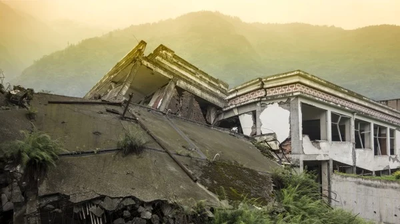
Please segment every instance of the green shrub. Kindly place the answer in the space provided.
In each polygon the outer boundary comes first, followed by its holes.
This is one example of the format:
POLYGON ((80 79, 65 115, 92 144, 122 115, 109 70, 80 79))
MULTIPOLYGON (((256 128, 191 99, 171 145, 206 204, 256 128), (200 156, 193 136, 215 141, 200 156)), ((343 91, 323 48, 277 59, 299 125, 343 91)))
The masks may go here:
POLYGON ((234 209, 217 209, 214 214, 214 224, 268 224, 272 223, 269 216, 268 212, 264 209, 257 208, 246 203, 242 203, 238 208, 234 209))
POLYGON ((37 112, 38 112, 35 108, 31 106, 31 107, 28 108, 28 111, 26 115, 27 115, 28 119, 33 120, 37 119, 36 118, 37 112))
POLYGON ((124 135, 118 143, 118 148, 121 149, 124 156, 131 154, 135 154, 137 155, 141 154, 144 150, 147 143, 147 142, 143 133, 144 132, 138 131, 134 131, 136 132, 128 132, 124 134, 124 135))
POLYGON ((395 178, 396 179, 398 179, 396 180, 400 179, 400 170, 398 171, 397 171, 392 174, 395 178))
POLYGON ((56 141, 52 140, 50 136, 40 131, 35 130, 31 132, 25 131, 21 131, 24 136, 23 140, 18 140, 5 144, 2 148, 2 150, 6 159, 15 165, 20 165, 24 172, 24 177, 28 179, 26 180, 35 182, 44 177, 51 166, 55 166, 58 158, 58 153, 63 150, 62 146, 56 141))

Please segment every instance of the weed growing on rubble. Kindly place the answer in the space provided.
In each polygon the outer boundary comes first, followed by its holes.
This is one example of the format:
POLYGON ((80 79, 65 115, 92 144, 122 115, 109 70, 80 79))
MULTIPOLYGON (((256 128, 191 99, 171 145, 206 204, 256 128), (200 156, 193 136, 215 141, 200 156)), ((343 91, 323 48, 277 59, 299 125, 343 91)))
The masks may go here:
POLYGON ((138 131, 133 131, 135 132, 129 132, 125 133, 118 143, 118 148, 122 150, 123 155, 126 156, 130 154, 134 154, 139 155, 145 150, 145 146, 147 143, 144 136, 142 132, 138 131))
POLYGON ((31 107, 28 108, 28 111, 26 115, 27 116, 29 120, 35 120, 36 118, 37 112, 38 112, 35 108, 31 106, 31 107))
POLYGON ((58 153, 63 150, 63 149, 59 142, 52 139, 48 134, 35 130, 31 132, 27 131, 21 131, 24 136, 23 140, 17 140, 3 145, 2 150, 6 159, 10 162, 16 166, 20 166, 24 172, 25 180, 31 183, 35 183, 44 177, 51 166, 55 166, 58 158, 58 153))
POLYGON ((276 170, 273 174, 275 189, 275 200, 266 206, 262 206, 255 200, 244 199, 244 200, 230 209, 217 209, 214 214, 214 224, 224 224, 228 223, 237 224, 247 223, 262 224, 276 223, 279 224, 287 224, 291 223, 304 224, 312 223, 321 224, 325 223, 334 224, 366 224, 367 222, 353 214, 344 210, 330 207, 321 197, 319 191, 319 186, 314 180, 314 175, 309 173, 298 174, 289 170, 276 170))

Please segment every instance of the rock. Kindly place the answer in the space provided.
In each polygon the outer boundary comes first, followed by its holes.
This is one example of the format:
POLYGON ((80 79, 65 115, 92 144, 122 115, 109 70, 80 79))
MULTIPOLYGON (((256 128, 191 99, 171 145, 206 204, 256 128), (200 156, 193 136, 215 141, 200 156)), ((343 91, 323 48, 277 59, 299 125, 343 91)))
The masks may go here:
POLYGON ((164 216, 169 216, 171 215, 173 211, 172 207, 168 204, 162 204, 161 209, 162 212, 164 216))
POLYGON ((119 218, 115 220, 114 219, 113 224, 125 224, 125 222, 123 218, 119 218))
POLYGON ((55 209, 50 212, 59 213, 60 213, 61 215, 62 211, 61 209, 55 209))
POLYGON ((141 212, 141 218, 146 219, 151 219, 152 215, 152 213, 148 211, 145 211, 141 212))
POLYGON ((8 199, 6 195, 5 194, 1 194, 1 205, 4 206, 8 201, 8 199))
POLYGON ((2 189, 2 193, 6 195, 6 196, 9 201, 11 198, 11 194, 10 187, 8 186, 3 188, 2 189))
POLYGON ((116 210, 117 207, 121 200, 119 199, 112 199, 108 197, 105 197, 103 201, 103 202, 100 203, 100 206, 104 209, 108 211, 112 211, 116 210))
POLYGON ((12 202, 8 202, 2 206, 3 212, 9 211, 14 209, 14 206, 12 202))
POLYGON ((18 183, 13 183, 11 197, 11 201, 14 203, 24 202, 24 197, 23 197, 19 187, 17 184, 18 183))
POLYGON ((154 214, 151 216, 151 220, 152 224, 159 224, 160 222, 160 217, 159 219, 158 215, 154 214))
POLYGON ((52 205, 49 204, 47 205, 43 208, 45 211, 50 211, 55 209, 56 208, 52 205))
POLYGON ((131 217, 131 213, 127 210, 123 211, 123 216, 124 218, 128 218, 131 217))
POLYGON ((102 217, 103 213, 104 215, 104 210, 98 206, 92 206, 89 210, 90 212, 94 214, 94 215, 98 217, 102 217))
POLYGON ((122 200, 121 203, 123 206, 127 206, 136 204, 136 202, 131 198, 126 198, 122 200))
POLYGON ((139 205, 138 212, 142 213, 141 212, 147 211, 146 210, 144 207, 140 206, 139 205))
POLYGON ((136 217, 132 220, 132 224, 146 224, 147 223, 146 220, 136 217))

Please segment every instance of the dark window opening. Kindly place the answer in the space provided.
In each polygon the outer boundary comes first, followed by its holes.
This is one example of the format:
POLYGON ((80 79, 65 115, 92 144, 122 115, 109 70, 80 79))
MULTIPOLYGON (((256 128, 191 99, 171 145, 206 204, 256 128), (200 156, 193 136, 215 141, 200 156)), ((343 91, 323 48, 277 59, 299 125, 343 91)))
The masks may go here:
POLYGON ((320 130, 321 129, 320 124, 320 120, 305 120, 307 121, 303 121, 303 134, 308 135, 311 141, 312 140, 319 140, 321 139, 321 135, 320 130))
POLYGON ((374 125, 374 155, 387 155, 387 142, 386 144, 387 138, 387 128, 382 126, 376 125, 374 125))
POLYGON ((355 136, 355 145, 357 149, 360 149, 371 148, 370 138, 371 140, 370 134, 371 132, 370 127, 370 123, 366 122, 356 119, 355 122, 355 126, 354 130, 355 136))
POLYGON ((326 140, 327 138, 327 128, 326 124, 327 118, 327 111, 316 107, 314 106, 302 103, 301 105, 302 123, 302 134, 304 135, 308 135, 311 141, 322 140, 326 140))
POLYGON ((243 134, 243 131, 241 126, 240 121, 238 117, 233 117, 231 118, 225 119, 219 122, 218 127, 230 129, 233 132, 243 134))
POLYGON ((395 131, 394 129, 390 129, 390 146, 389 144, 390 151, 390 155, 394 155, 396 154, 395 149, 395 131))
POLYGON ((333 113, 331 113, 331 137, 332 141, 338 141, 342 142, 350 139, 348 135, 350 126, 350 118, 339 114, 333 113))

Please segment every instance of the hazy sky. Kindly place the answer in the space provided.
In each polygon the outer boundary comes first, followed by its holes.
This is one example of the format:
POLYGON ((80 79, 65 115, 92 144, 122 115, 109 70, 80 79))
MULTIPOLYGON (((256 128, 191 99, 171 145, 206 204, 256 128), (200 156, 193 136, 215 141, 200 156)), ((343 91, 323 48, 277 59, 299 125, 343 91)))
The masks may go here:
POLYGON ((45 21, 49 21, 61 19, 69 19, 93 25, 106 26, 112 28, 122 28, 130 25, 157 21, 174 17, 190 12, 204 10, 218 11, 225 14, 236 16, 247 22, 280 23, 303 22, 318 25, 333 25, 347 29, 352 29, 364 26, 380 24, 393 24, 400 25, 400 0, 196 0, 144 0, 140 1, 134 0, 0 0, 7 4, 28 13, 45 21))

